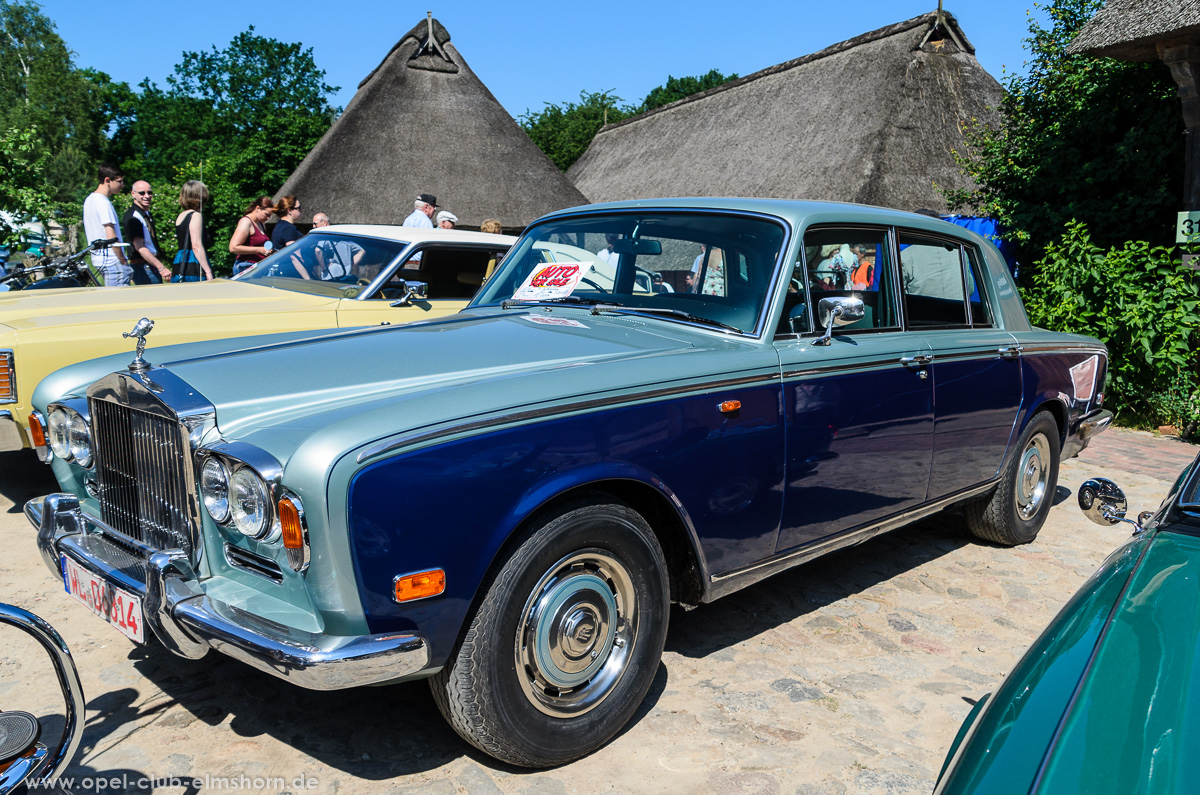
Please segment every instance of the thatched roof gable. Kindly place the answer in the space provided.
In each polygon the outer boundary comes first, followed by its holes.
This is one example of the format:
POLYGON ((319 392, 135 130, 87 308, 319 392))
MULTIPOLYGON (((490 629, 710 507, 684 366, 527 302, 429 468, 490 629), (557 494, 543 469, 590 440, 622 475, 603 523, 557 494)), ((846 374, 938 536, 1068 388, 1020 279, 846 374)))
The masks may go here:
POLYGON ((1157 45, 1195 41, 1200 35, 1200 0, 1108 0, 1104 7, 1095 14, 1078 33, 1067 48, 1069 54, 1087 53, 1131 61, 1155 61, 1159 59, 1157 45))
POLYGON ((907 209, 945 206, 937 188, 967 187, 953 154, 964 149, 963 128, 974 120, 993 120, 1003 89, 976 61, 972 45, 948 12, 939 25, 936 11, 867 33, 602 129, 567 175, 591 201, 674 196, 711 196, 730 195, 851 201, 907 209))
POLYGON ((418 193, 430 193, 460 218, 460 227, 477 228, 485 218, 498 218, 506 230, 519 230, 546 212, 587 202, 585 198, 543 154, 472 71, 450 40, 450 34, 434 19, 423 20, 406 34, 361 84, 340 118, 314 147, 276 195, 299 195, 308 213, 327 212, 337 223, 399 223, 411 212, 418 193))

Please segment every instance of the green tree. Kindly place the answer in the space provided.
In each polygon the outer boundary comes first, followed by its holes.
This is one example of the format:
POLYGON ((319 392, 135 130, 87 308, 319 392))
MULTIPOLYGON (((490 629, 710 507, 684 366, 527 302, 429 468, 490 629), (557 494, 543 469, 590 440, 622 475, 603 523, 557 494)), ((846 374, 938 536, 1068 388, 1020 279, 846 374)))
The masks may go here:
POLYGON ((581 92, 579 103, 548 104, 539 112, 527 111, 517 119, 532 140, 561 170, 566 171, 586 150, 594 137, 602 127, 708 89, 737 78, 736 74, 726 76, 714 69, 702 76, 676 78, 669 75, 666 83, 653 89, 639 105, 623 105, 621 99, 610 90, 601 92, 581 92))
POLYGON ((994 216, 1006 226, 1023 262, 1035 261, 1073 218, 1086 223, 1097 245, 1105 247, 1140 239, 1155 245, 1171 244, 1173 216, 1182 195, 1183 121, 1175 84, 1162 63, 1134 63, 1083 55, 1068 55, 1064 50, 1081 27, 1102 4, 1100 0, 1053 0, 1045 9, 1051 22, 1047 28, 1032 20, 1027 45, 1031 54, 1028 74, 1011 76, 1000 110, 1002 118, 998 129, 977 128, 968 133, 969 153, 959 161, 977 188, 947 194, 951 204, 994 216))
MULTIPOLYGON (((146 79, 128 97, 115 89, 103 94, 114 131, 106 151, 111 161, 120 163, 129 178, 150 180, 161 197, 166 189, 171 196, 157 199, 156 206, 171 203, 184 180, 204 180, 214 200, 204 214, 216 237, 211 257, 219 270, 225 266, 229 234, 251 198, 275 193, 341 112, 327 101, 338 88, 325 83, 325 72, 316 65, 310 48, 257 35, 252 27, 234 37, 226 48, 183 53, 164 89, 146 79)), ((174 212, 166 228, 173 229, 174 212)))
POLYGON ((543 151, 560 170, 566 171, 584 152, 596 134, 604 125, 619 121, 633 114, 633 107, 618 104, 623 101, 609 90, 601 92, 580 92, 580 103, 567 102, 561 105, 549 103, 539 112, 526 111, 518 120, 534 143, 543 151))
POLYGON ((0 0, 0 129, 24 129, 35 127, 40 131, 37 150, 48 155, 44 173, 52 197, 59 201, 78 201, 92 186, 94 165, 102 147, 107 121, 96 86, 111 86, 111 80, 103 73, 75 69, 72 53, 57 33, 53 22, 43 14, 39 4, 25 0, 0 0))
POLYGON ((0 215, 0 245, 8 245, 16 239, 18 226, 25 221, 47 221, 51 215, 53 204, 51 197, 46 193, 43 173, 48 156, 39 146, 39 132, 35 126, 22 129, 10 128, 0 131, 0 209, 10 216, 13 223, 4 215, 0 215))
POLYGON ((666 83, 651 90, 637 109, 638 114, 707 90, 737 79, 736 73, 726 76, 715 68, 703 75, 677 78, 669 75, 666 83))

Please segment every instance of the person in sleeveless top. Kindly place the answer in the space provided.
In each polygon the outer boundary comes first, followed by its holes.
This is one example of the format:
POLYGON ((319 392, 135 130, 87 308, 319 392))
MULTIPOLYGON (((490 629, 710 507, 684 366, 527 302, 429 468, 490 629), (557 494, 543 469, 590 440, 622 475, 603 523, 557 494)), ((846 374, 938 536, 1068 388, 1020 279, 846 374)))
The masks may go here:
POLYGON ((239 221, 229 243, 229 251, 235 255, 233 270, 234 276, 249 268, 267 256, 273 247, 264 227, 265 222, 275 210, 269 196, 261 196, 248 206, 244 215, 239 221))
POLYGON ((203 207, 210 197, 206 186, 201 181, 189 180, 182 186, 178 202, 182 208, 175 222, 176 237, 179 250, 172 267, 171 282, 188 282, 214 279, 207 252, 212 246, 212 233, 205 229, 202 215, 203 207))

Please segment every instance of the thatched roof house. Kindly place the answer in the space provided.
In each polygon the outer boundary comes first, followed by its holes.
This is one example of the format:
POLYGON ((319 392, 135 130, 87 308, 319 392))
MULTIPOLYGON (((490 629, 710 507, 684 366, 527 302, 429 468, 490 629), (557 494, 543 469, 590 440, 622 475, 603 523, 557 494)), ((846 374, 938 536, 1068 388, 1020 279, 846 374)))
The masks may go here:
POLYGON ((1082 28, 1067 48, 1069 54, 1085 53, 1131 61, 1159 61, 1159 48, 1176 43, 1196 43, 1200 38, 1200 0, 1109 0, 1082 28))
POLYGON ((583 196, 542 153, 468 66, 442 25, 432 18, 420 22, 393 47, 378 67, 364 79, 343 114, 314 147, 276 195, 298 195, 308 212, 327 212, 336 223, 400 223, 411 211, 419 193, 431 193, 460 219, 460 227, 476 228, 487 218, 498 218, 506 231, 519 230, 546 212, 587 202, 583 196))
POLYGON ((954 160, 955 151, 964 151, 964 128, 975 120, 993 121, 1003 88, 977 63, 974 50, 952 15, 933 12, 856 37, 602 129, 567 175, 591 201, 668 196, 712 196, 729 195, 853 201, 910 210, 946 206, 937 188, 969 187, 954 160))

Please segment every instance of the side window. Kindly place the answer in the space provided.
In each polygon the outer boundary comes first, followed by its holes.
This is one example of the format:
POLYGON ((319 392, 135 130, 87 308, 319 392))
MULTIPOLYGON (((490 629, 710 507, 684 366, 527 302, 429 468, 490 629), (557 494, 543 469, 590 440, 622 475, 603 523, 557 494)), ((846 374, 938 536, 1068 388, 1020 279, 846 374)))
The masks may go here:
POLYGON ((397 269, 374 297, 392 299, 404 295, 402 281, 414 280, 428 283, 428 299, 471 299, 484 281, 490 266, 494 268, 494 262, 503 256, 503 251, 490 250, 481 248, 455 248, 442 246, 424 248, 397 269))
POLYGON ((864 303, 865 317, 853 325, 842 327, 842 331, 889 329, 898 328, 897 294, 888 257, 887 235, 885 230, 863 229, 820 229, 808 231, 804 241, 804 258, 811 304, 809 308, 812 318, 820 317, 817 304, 825 297, 850 296, 859 297, 864 303))
POLYGON ((906 316, 910 328, 930 328, 968 325, 968 320, 965 300, 962 245, 954 242, 923 237, 899 231, 898 236, 906 316))
POLYGON ((983 286, 984 282, 982 277, 983 265, 980 251, 968 246, 967 250, 969 266, 967 270, 967 287, 972 325, 978 327, 989 327, 993 325, 993 319, 990 313, 983 286))

